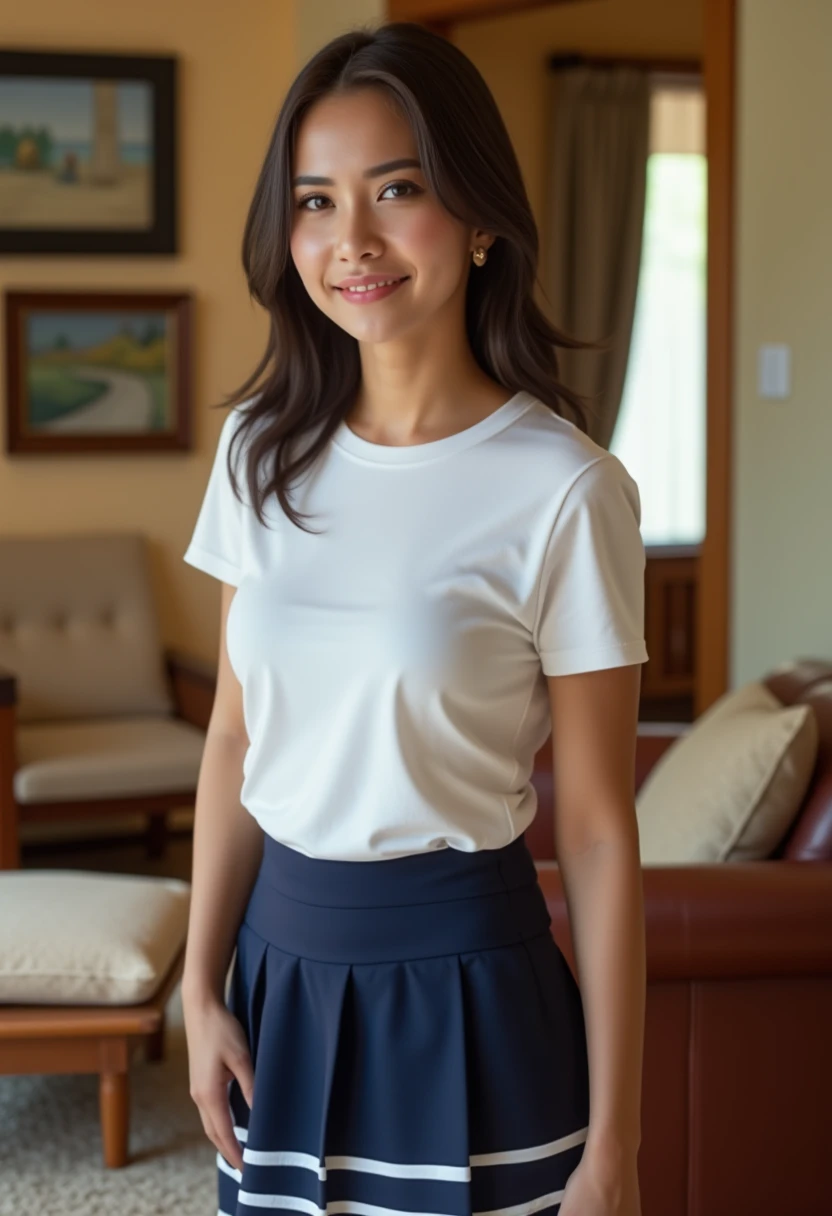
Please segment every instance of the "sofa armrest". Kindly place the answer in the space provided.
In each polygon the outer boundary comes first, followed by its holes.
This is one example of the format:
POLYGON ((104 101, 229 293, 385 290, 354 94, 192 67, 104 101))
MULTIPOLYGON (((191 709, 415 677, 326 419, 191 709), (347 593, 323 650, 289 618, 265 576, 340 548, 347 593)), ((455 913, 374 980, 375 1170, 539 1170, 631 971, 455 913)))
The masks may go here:
POLYGON ((19 864, 18 817, 13 785, 17 764, 15 740, 16 726, 17 680, 15 674, 7 669, 0 667, 0 869, 18 868, 19 864))
MULTIPOLYGON (((832 862, 762 861, 676 866, 642 866, 648 981, 715 979, 753 977, 832 975, 832 862)), ((552 919, 552 933, 575 969, 567 910, 560 872, 555 862, 537 862, 538 876, 552 919)))
POLYGON ((648 774, 659 759, 672 745, 677 739, 690 732, 693 724, 685 722, 639 722, 638 727, 636 747, 635 788, 637 792, 648 774))
POLYGON ((207 729, 213 704, 216 685, 217 669, 215 664, 198 657, 176 649, 166 649, 165 654, 166 667, 172 687, 176 712, 179 717, 203 730, 207 729))

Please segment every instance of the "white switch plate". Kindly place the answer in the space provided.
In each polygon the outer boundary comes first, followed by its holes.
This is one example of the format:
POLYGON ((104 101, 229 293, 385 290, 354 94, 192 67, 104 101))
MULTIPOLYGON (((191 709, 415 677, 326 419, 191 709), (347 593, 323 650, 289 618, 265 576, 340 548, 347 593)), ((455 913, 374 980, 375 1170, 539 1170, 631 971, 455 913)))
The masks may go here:
POLYGON ((791 347, 785 344, 766 344, 759 347, 758 364, 758 393, 760 397, 771 399, 785 399, 791 394, 791 347))

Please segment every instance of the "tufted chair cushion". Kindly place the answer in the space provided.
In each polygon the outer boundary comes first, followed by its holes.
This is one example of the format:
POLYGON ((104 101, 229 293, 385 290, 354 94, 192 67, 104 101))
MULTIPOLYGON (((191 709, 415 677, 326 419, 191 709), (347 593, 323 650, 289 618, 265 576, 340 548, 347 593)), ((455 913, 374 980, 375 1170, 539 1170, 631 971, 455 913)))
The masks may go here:
POLYGON ((101 533, 59 536, 0 536, 0 665, 17 675, 17 725, 42 723, 124 716, 172 714, 174 705, 168 684, 152 598, 146 544, 143 535, 101 533))

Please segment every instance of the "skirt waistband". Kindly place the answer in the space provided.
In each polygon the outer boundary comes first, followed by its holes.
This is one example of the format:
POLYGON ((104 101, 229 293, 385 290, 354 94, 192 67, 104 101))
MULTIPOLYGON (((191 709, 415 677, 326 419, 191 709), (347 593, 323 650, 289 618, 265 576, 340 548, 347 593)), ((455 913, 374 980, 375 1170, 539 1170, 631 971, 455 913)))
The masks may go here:
POLYGON ((503 848, 468 853, 449 847, 428 853, 363 862, 310 858, 266 835, 262 863, 245 913, 245 923, 259 936, 282 951, 325 962, 359 963, 385 962, 475 951, 519 943, 547 931, 551 922, 533 860, 522 835, 503 848))

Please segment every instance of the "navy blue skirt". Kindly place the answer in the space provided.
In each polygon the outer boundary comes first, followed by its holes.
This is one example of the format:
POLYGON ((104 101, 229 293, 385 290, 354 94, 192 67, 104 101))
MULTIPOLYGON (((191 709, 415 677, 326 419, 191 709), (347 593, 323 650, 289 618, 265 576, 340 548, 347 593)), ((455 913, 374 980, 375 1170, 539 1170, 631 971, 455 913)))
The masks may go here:
POLYGON ((355 1213, 359 1216, 515 1216, 558 1211, 567 1180, 581 1159, 589 1123, 589 1077, 583 1010, 578 986, 550 930, 551 919, 523 836, 502 849, 467 853, 451 848, 393 859, 353 862, 310 858, 267 837, 261 867, 238 936, 227 1005, 244 1027, 255 1069, 252 1110, 233 1080, 228 1096, 245 1166, 238 1172, 218 1153, 219 1215, 250 1216, 253 1209, 282 1209, 310 1214, 355 1213))

